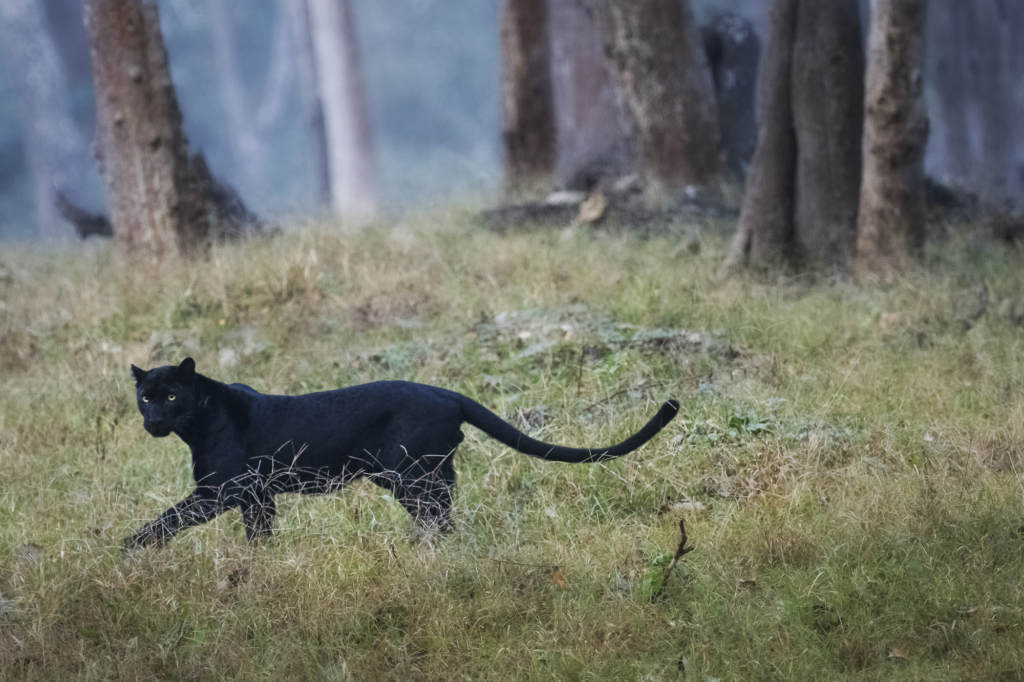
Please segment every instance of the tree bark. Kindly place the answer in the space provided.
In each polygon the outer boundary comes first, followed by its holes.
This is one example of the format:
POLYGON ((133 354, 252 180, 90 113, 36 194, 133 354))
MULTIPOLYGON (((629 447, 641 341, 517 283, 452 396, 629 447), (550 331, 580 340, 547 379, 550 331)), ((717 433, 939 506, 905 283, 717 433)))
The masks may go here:
POLYGON ((97 103, 97 153, 104 179, 113 232, 125 252, 155 264, 180 253, 192 253, 206 247, 209 226, 200 185, 190 167, 181 114, 170 75, 167 54, 159 28, 157 0, 85 0, 85 20, 90 39, 97 103))
POLYGON ((629 163, 628 156, 627 127, 617 101, 605 58, 600 34, 579 0, 550 0, 551 22, 552 81, 557 119, 558 175, 564 179, 577 177, 595 164, 624 173, 629 163))
POLYGON ((994 203, 1000 203, 1010 198, 1010 180, 1013 173, 1015 142, 1013 119, 1021 115, 1014 105, 1010 55, 1012 39, 1006 0, 973 0, 969 3, 968 32, 968 84, 972 91, 970 99, 975 104, 974 117, 980 125, 980 163, 975 174, 977 187, 983 197, 994 203))
POLYGON ((237 61, 234 34, 229 7, 225 0, 209 0, 211 15, 210 23, 221 93, 230 127, 229 133, 237 174, 243 181, 245 187, 260 194, 272 190, 267 174, 269 158, 268 140, 271 130, 280 118, 291 77, 292 67, 288 9, 285 5, 286 0, 278 0, 266 76, 261 97, 256 106, 251 106, 245 93, 244 80, 237 61))
POLYGON ((857 0, 799 0, 792 64, 792 103, 797 146, 797 164, 794 223, 796 243, 804 256, 831 267, 843 267, 854 254, 861 173, 864 89, 864 60, 857 0))
POLYGON ((66 71, 44 15, 44 6, 36 0, 3 0, 0 4, 0 25, 3 29, 3 51, 8 70, 15 83, 26 153, 33 178, 39 235, 45 239, 63 239, 73 236, 72 227, 62 220, 56 204, 58 194, 83 195, 86 171, 89 165, 87 148, 72 119, 66 71))
MULTIPOLYGON (((1016 94, 1014 100, 1017 113, 1024 109, 1024 3, 1012 1, 1009 5, 1008 23, 1010 27, 1011 45, 1010 73, 1013 90, 1016 94)), ((1018 114, 1013 116, 1015 124, 1015 149, 1011 193, 1018 203, 1024 203, 1024 117, 1018 114)))
POLYGON ((361 68, 357 37, 350 0, 307 0, 318 81, 318 90, 324 114, 332 206, 337 213, 358 218, 365 218, 375 214, 379 203, 379 175, 366 92, 361 68))
POLYGON ((969 6, 965 3, 945 1, 935 3, 928 13, 928 35, 931 71, 941 124, 941 134, 937 165, 945 179, 958 183, 966 182, 974 161, 968 133, 967 111, 969 104, 967 65, 968 36, 967 29, 969 6))
POLYGON ((635 122, 639 164, 649 184, 673 192, 689 185, 702 185, 713 179, 719 171, 719 137, 718 118, 711 73, 689 0, 592 0, 592 9, 610 59, 612 73, 625 107, 635 122))
POLYGON ((887 275, 903 271, 913 257, 919 256, 924 244, 924 154, 928 136, 929 124, 924 97, 925 21, 927 0, 873 0, 868 46, 863 147, 864 168, 859 205, 856 267, 859 274, 887 275))
POLYGON ((776 0, 771 10, 769 37, 758 80, 758 105, 759 117, 756 147, 747 177, 738 227, 719 276, 727 276, 746 262, 752 265, 770 264, 791 255, 793 236, 793 212, 796 166, 796 142, 793 120, 791 92, 791 78, 798 0, 776 0))
POLYGON ((1010 196, 1019 204, 1024 203, 1024 116, 1020 115, 1024 108, 1024 3, 1013 1, 1005 4, 1005 21, 1008 27, 1009 39, 1008 53, 1009 74, 1012 108, 1010 115, 1014 125, 1012 133, 1013 137, 1010 185, 1010 196))
POLYGON ((735 14, 725 12, 718 15, 702 29, 703 40, 712 71, 718 108, 722 150, 726 167, 734 180, 742 182, 745 178, 756 146, 757 136, 757 124, 755 114, 755 98, 758 68, 761 50, 760 43, 752 22, 735 14))
POLYGON ((929 154, 929 166, 948 181, 975 191, 988 202, 999 204, 1009 199, 1024 197, 1024 173, 1022 169, 1024 150, 1024 117, 1020 116, 1024 69, 1024 8, 1018 0, 977 0, 958 2, 934 2, 928 12, 929 75, 938 105, 937 144, 929 154))
POLYGON ((548 14, 548 0, 504 0, 501 21, 500 37, 502 58, 502 101, 503 123, 502 136, 505 160, 505 179, 507 190, 513 194, 526 193, 549 186, 554 173, 557 157, 557 134, 554 97, 551 74, 551 53, 548 14))
POLYGON ((312 164, 312 179, 316 199, 321 206, 329 206, 331 202, 331 190, 327 140, 322 102, 319 94, 316 59, 313 44, 308 6, 305 0, 282 0, 287 9, 290 26, 293 37, 300 92, 308 134, 312 164))

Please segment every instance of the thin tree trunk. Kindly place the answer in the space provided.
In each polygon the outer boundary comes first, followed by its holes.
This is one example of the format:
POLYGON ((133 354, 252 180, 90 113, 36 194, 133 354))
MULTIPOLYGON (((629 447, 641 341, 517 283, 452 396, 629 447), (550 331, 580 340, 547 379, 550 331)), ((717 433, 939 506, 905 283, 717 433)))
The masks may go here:
POLYGON ((548 0, 504 0, 501 23, 503 139, 506 189, 514 194, 544 188, 551 183, 557 158, 557 134, 554 97, 551 74, 551 56, 548 15, 548 0))
POLYGON ((934 87, 942 126, 938 163, 945 176, 957 183, 964 183, 974 162, 969 137, 966 113, 968 108, 967 59, 968 42, 967 27, 969 7, 964 3, 946 1, 934 3, 928 13, 928 30, 934 87))
POLYGON ((925 21, 927 0, 873 0, 868 45, 863 152, 864 166, 858 218, 857 269, 860 274, 871 273, 885 275, 902 271, 912 258, 920 255, 925 238, 923 164, 929 126, 924 96, 923 77, 925 53, 925 21))
POLYGON ((281 0, 288 11, 288 16, 294 44, 300 91, 310 144, 315 199, 322 206, 329 206, 331 202, 331 190, 327 140, 322 102, 319 94, 316 61, 312 40, 309 12, 306 0, 281 0))
POLYGON ((687 185, 702 185, 713 179, 719 171, 719 128, 712 76, 689 0, 593 0, 592 9, 611 61, 611 70, 625 106, 635 121, 639 163, 647 179, 655 188, 676 191, 687 185))
POLYGON ((854 254, 861 173, 864 89, 864 60, 857 0, 800 0, 797 15, 796 37, 793 49, 792 98, 798 157, 796 182, 794 223, 797 246, 810 259, 835 267, 843 267, 854 254))
POLYGON ((969 59, 970 77, 968 82, 973 91, 972 99, 976 108, 976 119, 980 124, 980 166, 975 173, 977 186, 983 196, 989 200, 998 203, 1009 198, 1015 144, 1013 118, 1021 116, 1014 106, 1011 73, 1010 75, 1011 30, 1003 0, 973 0, 969 3, 971 15, 969 22, 969 59))
POLYGON ((1012 170, 1010 190, 1011 195, 1018 204, 1024 203, 1024 116, 1018 112, 1024 111, 1024 3, 1017 1, 1008 2, 1006 21, 1009 27, 1010 43, 1010 89, 1015 95, 1013 99, 1016 114, 1011 113, 1014 123, 1014 133, 1015 143, 1013 151, 1012 170))
POLYGON ((126 253, 157 263, 172 255, 200 250, 207 243, 209 227, 202 188, 191 168, 187 153, 187 141, 182 131, 182 118, 169 72, 167 53, 160 33, 157 0, 85 0, 85 20, 90 39, 97 103, 97 153, 104 179, 114 235, 126 253))
POLYGON ((209 0, 211 15, 211 28, 221 92, 230 126, 230 139, 232 144, 236 169, 248 188, 261 193, 271 190, 267 174, 269 158, 268 139, 272 128, 281 115, 291 72, 291 55, 287 9, 283 0, 278 0, 267 71, 261 99, 256 106, 251 106, 245 93, 244 81, 236 57, 234 34, 228 6, 224 0, 209 0))
POLYGON ((334 210, 340 214, 358 217, 367 217, 375 212, 379 203, 379 174, 352 10, 350 0, 307 0, 314 53, 317 65, 318 89, 324 113, 332 203, 334 210))
POLYGON ((618 171, 624 171, 627 164, 627 127, 623 120, 623 113, 618 105, 605 58, 600 34, 579 0, 550 0, 551 22, 552 81, 557 119, 558 174, 563 178, 572 178, 593 164, 622 167, 618 171))
POLYGON ((3 0, 0 4, 0 23, 3 29, 3 50, 9 73, 15 82, 26 153, 33 178, 39 233, 43 239, 65 239, 74 235, 72 227, 61 219, 56 203, 58 194, 84 195, 85 176, 89 161, 87 149, 71 117, 67 75, 44 15, 44 6, 37 0, 3 0))
POLYGON ((728 276, 746 261, 750 264, 770 264, 790 255, 793 238, 793 210, 796 168, 796 141, 793 123, 791 84, 793 49, 795 41, 798 0, 775 0, 771 11, 769 39, 760 70, 758 85, 758 105, 759 117, 757 143, 747 178, 738 227, 719 277, 728 276))

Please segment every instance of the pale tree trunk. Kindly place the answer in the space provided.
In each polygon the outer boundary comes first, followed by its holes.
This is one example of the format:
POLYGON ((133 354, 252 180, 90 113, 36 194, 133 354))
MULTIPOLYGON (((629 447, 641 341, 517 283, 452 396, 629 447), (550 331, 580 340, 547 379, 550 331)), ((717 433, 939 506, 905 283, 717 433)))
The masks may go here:
POLYGON ((624 171, 627 164, 627 128, 617 102, 604 54, 601 36, 579 0, 550 0, 550 31, 553 68, 552 74, 555 108, 557 113, 558 173, 562 178, 571 178, 594 164, 621 166, 620 171, 624 171))
POLYGON ((610 59, 612 73, 624 105, 636 125, 635 134, 639 166, 654 191, 675 192, 688 185, 702 185, 714 179, 719 171, 719 138, 718 117, 711 72, 689 0, 592 0, 591 7, 610 59))
POLYGON ((307 0, 318 82, 318 90, 324 114, 332 206, 337 213, 358 219, 373 216, 379 205, 379 174, 352 10, 350 0, 307 0))
POLYGON ((25 149, 33 179, 39 234, 43 239, 65 239, 74 235, 72 227, 62 219, 56 205, 58 195, 78 196, 84 193, 86 171, 90 163, 87 148, 73 122, 68 94, 68 77, 45 18, 44 7, 38 0, 1 0, 0 5, 0 20, 4 58, 17 92, 25 149))
POLYGON ((90 40, 97 105, 97 154, 104 180, 114 235, 126 254, 153 264, 177 254, 198 251, 207 244, 209 227, 200 184, 189 164, 186 139, 182 131, 182 118, 169 72, 167 53, 160 33, 157 0, 85 0, 85 21, 90 40))
POLYGON ((856 268, 859 274, 891 275, 905 270, 911 259, 920 255, 925 238, 923 164, 929 125, 924 97, 923 74, 925 59, 925 21, 927 0, 874 0, 871 13, 868 47, 863 148, 864 167, 859 206, 856 268))
POLYGON ((529 193, 550 185, 554 173, 557 156, 557 133, 551 71, 551 56, 548 15, 548 0, 504 0, 501 21, 500 39, 502 58, 502 102, 503 122, 502 135, 505 163, 506 190, 512 194, 529 193))
POLYGON ((762 266, 775 263, 791 255, 793 238, 793 213, 796 166, 796 142, 793 120, 791 89, 792 58, 795 39, 798 0, 775 0, 769 20, 769 37, 758 79, 758 130, 756 147, 747 177, 738 227, 719 276, 723 278, 745 264, 762 266))
POLYGON ((797 164, 794 223, 797 246, 806 258, 833 267, 843 267, 854 254, 861 173, 861 153, 863 129, 864 60, 857 0, 799 0, 792 66, 792 103, 797 146, 797 164))
POLYGON ((306 0, 283 0, 288 12, 288 17, 294 45, 300 92, 310 146, 310 154, 312 161, 312 178, 315 199, 322 206, 329 206, 331 202, 331 191, 327 141, 322 103, 319 95, 316 62, 312 39, 309 12, 306 0))
POLYGON ((211 29, 221 93, 227 115, 236 170, 247 188, 262 194, 273 189, 267 176, 269 157, 269 138, 272 128, 279 120, 284 108, 285 99, 291 79, 292 55, 288 9, 284 4, 289 0, 278 0, 267 70, 262 95, 257 105, 251 107, 245 92, 244 80, 239 68, 229 7, 226 0, 209 0, 211 15, 211 29))

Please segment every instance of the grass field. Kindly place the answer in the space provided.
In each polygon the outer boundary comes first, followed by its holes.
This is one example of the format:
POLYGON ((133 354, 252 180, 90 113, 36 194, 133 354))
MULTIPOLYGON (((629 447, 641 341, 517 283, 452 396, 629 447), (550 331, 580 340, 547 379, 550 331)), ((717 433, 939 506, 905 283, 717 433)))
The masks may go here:
POLYGON ((119 267, 107 244, 52 255, 26 247, 4 248, 0 262, 0 679, 19 680, 449 680, 1024 680, 1024 394, 1024 268, 1019 250, 985 245, 957 230, 930 246, 926 266, 886 288, 869 288, 819 275, 763 274, 717 283, 729 225, 705 225, 699 254, 680 236, 647 239, 583 230, 498 236, 474 228, 466 216, 450 212, 351 235, 313 224, 247 243, 215 247, 209 259, 157 272, 119 267), (682 401, 681 415, 643 450, 611 463, 591 466, 546 463, 514 453, 470 429, 455 461, 460 478, 455 533, 425 542, 396 502, 368 483, 329 497, 281 496, 276 537, 263 547, 248 548, 237 511, 183 534, 163 549, 122 553, 122 538, 190 491, 189 450, 176 438, 152 439, 143 432, 128 368, 176 362, 194 356, 202 373, 269 392, 299 393, 388 378, 431 383, 464 392, 543 440, 571 445, 608 445, 641 426, 668 396, 682 401), (682 518, 693 547, 661 587, 662 567, 678 546, 682 518))

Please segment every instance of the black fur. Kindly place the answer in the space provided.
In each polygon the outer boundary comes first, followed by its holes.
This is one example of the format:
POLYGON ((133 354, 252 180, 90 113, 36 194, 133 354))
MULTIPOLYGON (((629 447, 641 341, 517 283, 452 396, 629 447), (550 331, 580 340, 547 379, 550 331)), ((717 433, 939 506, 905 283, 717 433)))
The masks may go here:
POLYGON ((459 427, 465 421, 520 452, 551 461, 583 463, 604 461, 634 451, 660 431, 677 414, 678 402, 666 401, 656 416, 637 433, 615 446, 591 450, 556 446, 530 438, 475 401, 446 389, 402 381, 375 382, 337 390, 298 396, 264 395, 245 385, 220 383, 197 373, 190 357, 177 366, 166 366, 147 371, 131 366, 137 384, 137 399, 147 432, 159 438, 175 432, 191 449, 196 490, 126 541, 128 547, 166 541, 181 529, 206 522, 229 508, 240 507, 250 542, 271 535, 275 511, 274 496, 281 492, 318 493, 333 492, 355 478, 366 477, 393 492, 397 500, 423 525, 447 528, 455 483, 454 452, 464 436, 459 427))

